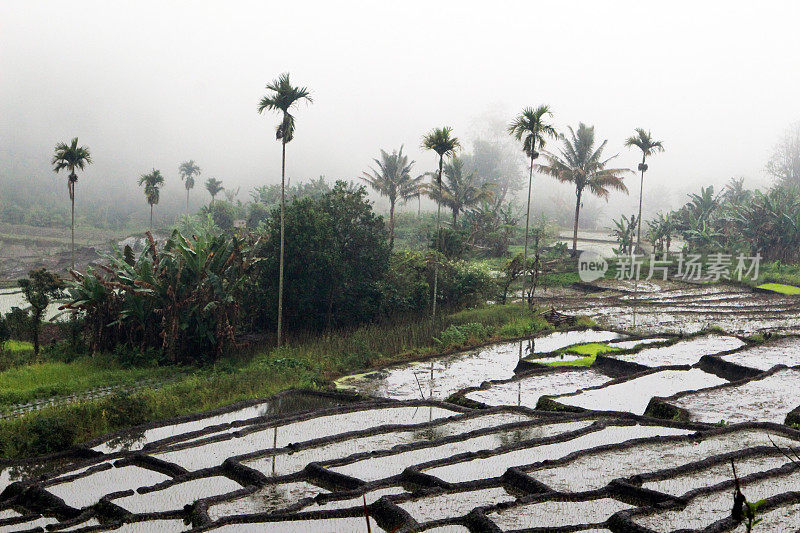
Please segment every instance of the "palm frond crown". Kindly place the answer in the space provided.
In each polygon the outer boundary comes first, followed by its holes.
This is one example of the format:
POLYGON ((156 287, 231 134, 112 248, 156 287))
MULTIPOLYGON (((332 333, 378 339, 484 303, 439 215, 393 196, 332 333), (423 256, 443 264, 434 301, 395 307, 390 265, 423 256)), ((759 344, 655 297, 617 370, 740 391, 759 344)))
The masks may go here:
POLYGON ((618 156, 605 158, 603 152, 607 145, 607 139, 595 148, 595 136, 594 127, 580 123, 576 132, 572 127, 568 127, 569 136, 560 136, 563 145, 558 154, 545 151, 546 164, 537 165, 538 170, 562 182, 574 184, 579 195, 586 188, 593 194, 607 200, 612 189, 627 193, 628 190, 623 181, 625 174, 633 173, 630 169, 622 168, 608 168, 608 163, 618 156))
POLYGON ((184 162, 179 166, 179 173, 187 190, 192 189, 195 185, 195 176, 199 176, 201 172, 200 167, 192 160, 184 162))
POLYGON ((309 103, 314 102, 307 87, 298 87, 291 84, 289 73, 283 73, 275 80, 266 85, 266 89, 270 92, 259 101, 258 108, 259 115, 265 111, 276 111, 282 114, 281 122, 276 126, 276 138, 284 143, 290 142, 293 138, 295 127, 295 120, 289 111, 300 103, 303 99, 309 103))
POLYGON ((647 131, 642 128, 635 128, 635 135, 634 135, 625 140, 625 147, 638 147, 642 152, 644 157, 651 156, 664 150, 662 141, 653 140, 651 132, 647 131))
POLYGON ((523 150, 528 157, 535 157, 536 146, 541 149, 545 147, 547 138, 556 138, 557 134, 556 130, 548 121, 548 117, 553 116, 548 105, 541 105, 535 108, 529 107, 523 109, 523 110, 508 127, 508 133, 523 143, 523 150))
POLYGON ((461 147, 460 143, 457 137, 452 137, 452 127, 445 126, 441 128, 435 128, 423 136, 421 148, 432 150, 438 154, 441 158, 454 156, 461 147))

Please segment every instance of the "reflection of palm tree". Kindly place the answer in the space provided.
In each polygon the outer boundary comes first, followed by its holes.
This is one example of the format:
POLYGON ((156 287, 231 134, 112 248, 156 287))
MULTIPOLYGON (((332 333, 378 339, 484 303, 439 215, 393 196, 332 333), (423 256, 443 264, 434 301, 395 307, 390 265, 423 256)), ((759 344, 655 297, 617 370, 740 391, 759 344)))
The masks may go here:
POLYGON ((500 433, 496 436, 503 446, 507 446, 516 444, 536 438, 539 438, 543 436, 543 431, 541 426, 536 427, 520 428, 500 433))
POLYGON ((414 440, 423 441, 431 441, 440 439, 447 436, 447 432, 445 428, 441 426, 437 426, 433 427, 429 427, 418 430, 413 433, 414 440))
POLYGON ((144 432, 137 432, 111 439, 107 443, 107 445, 112 448, 119 449, 119 451, 129 451, 134 445, 144 441, 145 437, 144 432))

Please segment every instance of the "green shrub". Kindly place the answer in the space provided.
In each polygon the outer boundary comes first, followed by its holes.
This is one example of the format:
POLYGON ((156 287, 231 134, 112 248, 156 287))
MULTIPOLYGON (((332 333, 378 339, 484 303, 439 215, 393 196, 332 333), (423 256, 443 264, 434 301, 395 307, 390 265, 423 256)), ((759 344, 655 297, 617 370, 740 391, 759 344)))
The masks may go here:
POLYGON ((33 323, 29 312, 18 307, 12 307, 10 312, 5 315, 4 320, 9 331, 10 337, 19 340, 31 340, 33 323))
POLYGON ((20 431, 19 436, 25 435, 23 441, 16 443, 24 455, 43 455, 53 453, 67 449, 76 443, 76 433, 72 425, 60 417, 49 414, 33 415, 26 422, 25 431, 20 431))
POLYGON ((436 341, 441 347, 448 348, 462 346, 468 344, 477 344, 491 337, 492 333, 492 328, 476 322, 459 325, 452 325, 444 330, 436 341))
POLYGON ((103 412, 109 427, 113 428, 143 424, 152 418, 152 410, 149 404, 144 397, 133 395, 123 392, 117 392, 106 398, 104 402, 105 406, 103 412))
POLYGON ((169 362, 167 357, 163 350, 151 347, 141 348, 132 346, 125 344, 120 344, 115 347, 113 354, 114 358, 123 368, 146 367, 156 367, 165 364, 169 362))

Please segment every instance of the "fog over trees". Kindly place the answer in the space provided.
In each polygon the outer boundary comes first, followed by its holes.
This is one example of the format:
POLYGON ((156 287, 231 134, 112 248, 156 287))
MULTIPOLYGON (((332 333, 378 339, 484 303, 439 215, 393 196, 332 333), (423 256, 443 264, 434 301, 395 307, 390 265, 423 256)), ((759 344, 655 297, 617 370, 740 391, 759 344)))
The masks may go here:
MULTIPOLYGON (((137 2, 134 6, 81 0, 69 11, 55 13, 50 2, 9 0, 0 4, 0 195, 19 204, 50 207, 42 217, 62 216, 65 204, 47 162, 55 143, 78 136, 96 156, 77 188, 78 211, 104 217, 111 223, 133 215, 144 225, 150 213, 135 191, 138 177, 154 168, 162 171, 166 181, 155 216, 172 222, 186 207, 186 189, 179 172, 180 164, 193 159, 207 177, 221 179, 229 190, 241 187, 243 192, 280 181, 280 143, 270 142, 272 124, 252 111, 275 73, 288 71, 314 90, 315 105, 303 110, 297 140, 289 146, 287 178, 292 184, 319 178, 357 180, 381 150, 402 146, 419 173, 436 170, 436 156, 419 148, 418 138, 434 124, 450 124, 463 140, 465 165, 490 143, 498 144, 507 173, 524 172, 524 156, 502 136, 502 128, 528 102, 548 102, 558 130, 583 122, 601 132, 608 156, 619 153, 618 167, 636 168, 637 156, 622 146, 631 129, 646 125, 670 144, 650 173, 644 199, 645 217, 682 204, 697 182, 723 184, 733 177, 744 177, 748 186, 759 186, 788 171, 785 157, 772 158, 773 147, 800 115, 797 93, 800 71, 781 52, 800 49, 800 39, 794 27, 800 8, 795 2, 770 2, 767 6, 677 2, 653 6, 626 0, 612 5, 508 2, 488 10, 478 2, 447 2, 431 5, 413 2, 399 10, 387 5, 312 3, 300 14, 291 6, 266 6, 257 2, 238 2, 227 8, 213 2, 137 2), (529 38, 533 22, 538 41, 532 53, 529 38), (445 61, 430 50, 447 50, 445 61)), ((585 202, 583 215, 589 221, 594 210, 607 219, 618 210, 631 211, 637 199, 623 196, 585 202)), ((574 204, 570 187, 550 182, 535 202, 574 204)), ((207 192, 197 186, 189 198, 191 212, 208 202, 207 192)), ((388 201, 371 192, 380 208, 388 212, 388 201)), ((414 201, 398 208, 412 211, 414 201)), ((422 207, 436 207, 426 198, 422 207)))

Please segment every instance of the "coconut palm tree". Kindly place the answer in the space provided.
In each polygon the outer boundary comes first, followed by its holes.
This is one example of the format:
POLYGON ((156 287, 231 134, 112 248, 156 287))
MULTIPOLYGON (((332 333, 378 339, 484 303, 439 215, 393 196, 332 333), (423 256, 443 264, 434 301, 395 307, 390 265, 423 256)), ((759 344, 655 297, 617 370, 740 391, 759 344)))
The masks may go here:
POLYGON ((139 186, 144 186, 144 192, 146 200, 150 207, 150 229, 152 232, 153 224, 153 207, 159 203, 160 195, 160 189, 164 184, 165 180, 159 170, 153 169, 151 173, 140 176, 139 181, 139 186))
MULTIPOLYGON (((534 109, 530 107, 525 108, 508 127, 508 133, 523 143, 523 151, 530 160, 528 196, 526 214, 526 223, 524 253, 525 262, 527 265, 528 249, 528 238, 530 218, 530 210, 534 162, 538 157, 537 146, 542 150, 545 146, 547 137, 556 138, 557 134, 554 127, 547 122, 547 117, 553 116, 548 105, 541 105, 534 109)), ((529 299, 529 306, 533 301, 529 299)))
POLYGON ((638 250, 640 246, 642 210, 643 184, 644 173, 648 168, 646 162, 646 158, 664 150, 662 142, 653 140, 650 131, 646 131, 642 128, 635 128, 635 135, 628 138, 625 142, 625 147, 638 147, 642 152, 642 162, 638 165, 638 169, 641 173, 639 207, 637 232, 636 249, 638 250))
POLYGON ((76 136, 69 144, 63 143, 58 143, 55 147, 55 152, 51 162, 54 167, 54 172, 58 172, 65 168, 69 173, 67 177, 68 192, 71 203, 71 268, 75 269, 75 250, 74 237, 75 215, 75 185, 78 179, 75 170, 84 170, 85 166, 92 163, 90 152, 88 147, 84 146, 78 146, 78 139, 76 136))
MULTIPOLYGON (((460 146, 459 140, 455 137, 451 137, 452 128, 446 126, 442 128, 436 128, 432 130, 427 134, 423 136, 422 143, 422 148, 435 151, 439 156, 439 165, 437 179, 438 192, 440 197, 442 196, 442 178, 444 159, 446 157, 453 157, 460 146)), ((438 287, 438 260, 434 267, 434 284, 432 310, 432 317, 435 318, 436 310, 436 303, 438 287)), ((437 239, 440 251, 442 247, 441 236, 441 204, 437 204, 437 239)))
POLYGON ((390 249, 393 249, 395 224, 394 219, 395 207, 398 200, 405 201, 420 196, 420 183, 425 176, 411 177, 411 170, 415 161, 408 162, 408 155, 403 154, 403 145, 399 151, 393 151, 391 155, 381 149, 380 159, 374 159, 377 169, 371 168, 369 173, 365 172, 361 179, 367 183, 382 196, 388 197, 390 204, 389 220, 390 232, 390 249))
POLYGON ((186 211, 189 212, 189 192, 195 185, 195 176, 199 176, 201 172, 200 167, 192 160, 184 162, 179 166, 179 172, 182 180, 183 180, 186 191, 186 211))
POLYGON ((612 189, 628 193, 628 189, 623 182, 623 174, 632 173, 631 169, 619 168, 607 168, 608 163, 616 157, 604 158, 603 152, 607 144, 606 139, 596 148, 594 127, 580 123, 576 132, 572 127, 568 127, 570 137, 560 136, 564 147, 559 150, 560 154, 545 152, 547 164, 537 165, 537 169, 565 183, 571 183, 575 186, 576 198, 574 221, 572 255, 577 254, 577 241, 581 203, 584 190, 607 200, 612 189))
POLYGON ((217 194, 224 190, 222 183, 222 181, 214 178, 208 178, 205 183, 205 187, 211 196, 211 204, 213 205, 215 198, 217 194))
POLYGON ((295 118, 288 112, 303 100, 309 103, 313 101, 306 87, 296 87, 291 85, 289 74, 285 72, 265 87, 270 93, 261 99, 258 106, 259 115, 265 111, 278 111, 282 117, 281 121, 276 128, 276 139, 280 141, 282 146, 281 192, 280 215, 280 245, 278 307, 277 326, 277 345, 281 345, 282 337, 283 285, 285 228, 284 220, 285 208, 285 164, 286 144, 293 139, 295 124, 295 118))
POLYGON ((453 218, 453 227, 457 225, 458 217, 464 210, 475 206, 492 197, 491 184, 485 183, 478 185, 478 176, 476 171, 466 173, 464 162, 460 157, 453 157, 450 163, 444 163, 443 172, 445 178, 440 188, 428 186, 425 188, 428 196, 439 204, 451 209, 453 218))

